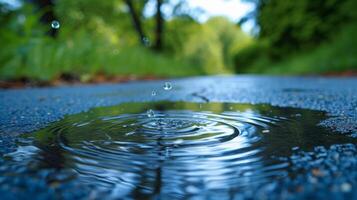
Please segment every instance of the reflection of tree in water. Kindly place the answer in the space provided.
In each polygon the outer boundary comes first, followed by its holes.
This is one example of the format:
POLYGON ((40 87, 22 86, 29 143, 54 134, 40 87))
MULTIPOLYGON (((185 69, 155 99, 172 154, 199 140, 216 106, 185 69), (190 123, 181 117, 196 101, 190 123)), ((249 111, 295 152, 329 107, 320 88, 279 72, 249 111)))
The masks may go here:
MULTIPOLYGON (((62 142, 66 145, 68 145, 68 140, 61 134, 54 134, 52 133, 56 132, 61 129, 61 125, 65 127, 67 123, 59 123, 60 126, 56 126, 52 128, 45 129, 41 131, 45 134, 50 134, 50 137, 48 137, 46 143, 42 142, 36 142, 36 146, 42 151, 39 151, 39 155, 35 155, 37 159, 38 158, 39 158, 41 162, 38 162, 39 168, 58 169, 62 169, 66 167, 67 165, 67 159, 65 153, 59 143, 57 141, 58 137, 61 137, 62 142)), ((63 131, 66 129, 62 129, 63 131)))
MULTIPOLYGON (((76 170, 78 174, 78 180, 87 183, 96 183, 97 186, 109 189, 118 188, 117 190, 138 199, 145 198, 149 196, 174 195, 182 195, 187 194, 187 187, 191 186, 198 191, 209 188, 220 189, 226 191, 224 195, 235 194, 242 186, 251 184, 256 181, 268 180, 264 168, 272 165, 271 155, 278 156, 290 155, 291 147, 298 146, 306 149, 314 146, 339 142, 344 143, 354 140, 337 134, 329 134, 329 130, 316 126, 324 117, 324 113, 307 110, 287 108, 278 108, 265 105, 226 104, 214 103, 203 104, 187 103, 159 103, 133 103, 100 109, 95 109, 89 112, 67 117, 63 120, 35 134, 36 144, 41 150, 35 157, 40 158, 38 167, 60 169, 67 168, 76 170), (170 142, 165 129, 158 127, 157 133, 146 133, 145 130, 137 127, 133 130, 136 134, 126 137, 125 133, 131 131, 130 127, 123 127, 121 123, 102 120, 102 116, 118 116, 122 114, 137 113, 144 113, 149 108, 159 111, 173 110, 210 111, 214 113, 231 112, 231 118, 236 119, 238 123, 242 123, 241 119, 246 119, 246 123, 254 135, 258 135, 262 139, 252 143, 249 137, 239 135, 224 141, 219 140, 214 143, 194 145, 181 145, 170 142), (59 145, 58 139, 66 146, 74 146, 80 150, 86 150, 81 146, 82 142, 95 141, 94 145, 99 145, 108 140, 116 142, 113 146, 99 146, 104 149, 102 156, 100 150, 95 151, 96 155, 89 157, 92 162, 84 162, 87 158, 65 150, 59 145), (264 123, 266 127, 261 126, 252 122, 264 123), (90 121, 89 124, 81 126, 76 125, 90 121), (269 129, 269 133, 262 133, 264 129, 269 129), (273 119, 277 116, 285 119, 273 119), (109 154, 105 150, 110 150, 109 154)), ((124 125, 135 123, 135 119, 129 119, 124 125)), ((200 140, 206 138, 194 137, 191 140, 200 140)))
POLYGON ((156 145, 158 145, 151 150, 152 152, 156 151, 157 155, 156 159, 153 155, 148 156, 149 160, 150 158, 150 163, 145 164, 146 167, 142 167, 141 170, 140 175, 141 173, 140 179, 138 183, 139 183, 132 192, 132 194, 135 199, 139 199, 143 198, 144 194, 142 190, 144 188, 152 188, 153 190, 151 195, 158 195, 161 193, 162 183, 162 171, 165 164, 165 160, 164 156, 166 156, 165 154, 167 147, 161 144, 162 136, 157 139, 156 145), (152 166, 149 165, 154 165, 156 166, 154 170, 154 177, 151 176, 151 173, 147 173, 152 171, 152 166), (154 162, 158 164, 156 164, 152 163, 154 162), (158 150, 153 150, 156 149, 158 150))

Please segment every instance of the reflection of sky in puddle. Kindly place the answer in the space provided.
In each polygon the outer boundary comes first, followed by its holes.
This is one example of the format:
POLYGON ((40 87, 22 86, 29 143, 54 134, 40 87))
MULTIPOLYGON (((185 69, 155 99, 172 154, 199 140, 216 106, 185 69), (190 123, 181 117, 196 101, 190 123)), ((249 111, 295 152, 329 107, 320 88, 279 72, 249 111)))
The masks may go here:
MULTIPOLYGON (((159 182, 162 187, 160 192, 169 194, 173 192, 179 194, 184 194, 184 192, 197 192, 204 187, 205 190, 216 189, 227 189, 233 186, 243 186, 253 182, 255 178, 254 175, 259 176, 260 182, 264 177, 260 171, 264 164, 261 157, 255 156, 261 150, 254 150, 234 155, 219 157, 219 152, 234 150, 238 147, 242 148, 246 148, 250 147, 248 139, 240 136, 222 145, 216 146, 203 146, 179 148, 178 149, 167 147, 159 151, 156 159, 149 154, 147 158, 142 154, 138 160, 142 161, 141 165, 147 168, 145 173, 140 172, 141 169, 104 169, 99 170, 96 179, 111 183, 121 195, 128 193, 139 185, 148 190, 152 190, 159 182), (147 185, 143 185, 141 179, 146 179, 147 185), (186 155, 190 153, 191 151, 193 155, 186 155), (169 154, 165 153, 169 150, 169 154)), ((87 176, 84 172, 93 170, 79 164, 75 164, 76 168, 88 183, 99 180, 94 180, 92 175, 87 176)))
POLYGON ((75 171, 78 181, 85 184, 93 184, 98 188, 109 189, 116 198, 131 196, 139 197, 148 195, 167 194, 183 195, 199 193, 207 191, 232 191, 239 192, 245 187, 249 187, 255 184, 260 184, 285 175, 288 164, 271 158, 273 156, 283 156, 289 153, 292 147, 298 146, 302 148, 324 144, 329 141, 343 143, 343 136, 328 134, 325 130, 315 125, 321 120, 321 113, 312 111, 276 108, 263 105, 230 104, 212 103, 205 104, 187 103, 159 102, 155 103, 135 103, 125 104, 113 107, 95 109, 85 113, 70 116, 42 130, 24 137, 19 143, 17 151, 6 155, 16 163, 35 163, 35 170, 48 169, 54 168, 75 171), (154 109, 157 114, 151 118, 146 115, 147 108, 154 109), (292 117, 298 113, 299 117, 292 117))
POLYGON ((16 151, 6 154, 5 157, 10 157, 15 161, 20 162, 26 159, 36 155, 41 150, 36 147, 32 145, 28 145, 30 146, 19 146, 16 150, 16 151))

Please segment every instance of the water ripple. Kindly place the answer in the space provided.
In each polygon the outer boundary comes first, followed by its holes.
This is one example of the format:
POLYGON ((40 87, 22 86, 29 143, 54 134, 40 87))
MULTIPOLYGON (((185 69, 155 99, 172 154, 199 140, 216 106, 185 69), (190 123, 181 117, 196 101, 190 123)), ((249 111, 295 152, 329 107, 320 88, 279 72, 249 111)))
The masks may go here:
POLYGON ((285 175, 284 169, 288 163, 269 162, 263 155, 264 147, 258 144, 262 138, 261 131, 268 129, 280 120, 279 119, 258 116, 253 114, 229 112, 218 114, 200 111, 190 111, 170 110, 166 111, 155 111, 155 117, 148 117, 145 112, 138 114, 123 114, 118 116, 90 118, 79 123, 53 125, 49 131, 56 137, 47 146, 53 147, 45 150, 47 154, 63 154, 65 165, 77 172, 80 180, 86 183, 98 183, 99 187, 109 188, 120 187, 129 191, 139 187, 140 192, 155 192, 159 186, 161 190, 176 190, 185 193, 185 188, 189 186, 208 189, 225 189, 233 186, 238 188, 270 180, 270 179, 285 175), (55 152, 50 152, 52 148, 55 152))
POLYGON ((93 109, 87 112, 69 116, 43 129, 30 134, 25 134, 17 141, 17 150, 4 156, 7 161, 4 169, 17 169, 8 172, 11 177, 49 170, 56 170, 56 173, 71 172, 69 177, 60 181, 72 181, 110 192, 113 198, 143 199, 161 197, 179 199, 195 196, 218 195, 226 198, 245 192, 247 188, 259 187, 285 176, 289 173, 289 166, 284 157, 289 156, 296 149, 308 150, 316 146, 350 142, 351 138, 345 137, 315 125, 324 119, 324 113, 309 110, 280 108, 263 105, 209 103, 201 104, 182 102, 158 102, 154 103, 130 103, 117 106, 93 109), (152 110, 149 116, 147 110, 152 110))

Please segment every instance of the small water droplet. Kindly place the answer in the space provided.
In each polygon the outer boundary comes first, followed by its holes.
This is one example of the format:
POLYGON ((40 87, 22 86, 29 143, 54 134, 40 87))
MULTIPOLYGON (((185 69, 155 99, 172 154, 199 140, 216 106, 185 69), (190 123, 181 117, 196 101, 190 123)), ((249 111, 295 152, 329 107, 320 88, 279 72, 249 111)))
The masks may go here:
POLYGON ((151 109, 150 108, 147 112, 147 116, 150 117, 150 118, 155 116, 155 114, 153 110, 151 109))
POLYGON ((271 131, 269 130, 263 130, 262 133, 269 133, 271 131))
POLYGON ((146 46, 150 46, 150 42, 149 38, 145 37, 142 39, 143 44, 146 46))
POLYGON ((156 96, 156 91, 154 89, 151 94, 152 96, 156 96))
POLYGON ((54 19, 51 23, 51 27, 54 29, 56 29, 60 28, 60 24, 59 21, 55 20, 54 19))
POLYGON ((169 82, 165 82, 164 87, 162 87, 166 90, 171 90, 172 88, 172 84, 169 82))

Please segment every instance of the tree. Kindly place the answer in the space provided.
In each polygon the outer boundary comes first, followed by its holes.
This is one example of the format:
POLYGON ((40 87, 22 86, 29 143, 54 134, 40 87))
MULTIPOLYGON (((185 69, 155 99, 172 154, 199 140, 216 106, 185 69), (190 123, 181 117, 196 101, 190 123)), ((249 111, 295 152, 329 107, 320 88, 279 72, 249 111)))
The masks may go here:
POLYGON ((267 41, 270 45, 272 54, 276 56, 282 55, 283 56, 288 53, 312 48, 329 39, 342 25, 351 20, 349 18, 350 13, 355 12, 353 8, 349 8, 351 12, 347 12, 343 9, 346 3, 354 1, 355 0, 317 0, 313 1, 307 0, 292 1, 280 0, 244 0, 256 4, 256 10, 247 17, 253 17, 260 29, 259 38, 267 41))
POLYGON ((132 0, 124 0, 129 10, 130 15, 132 20, 132 23, 138 35, 140 43, 144 45, 146 45, 146 41, 147 39, 143 30, 142 23, 140 17, 136 11, 133 4, 132 0))
MULTIPOLYGON (((163 49, 163 45, 164 21, 162 10, 162 6, 164 2, 163 0, 156 0, 156 4, 155 25, 155 43, 153 47, 153 49, 157 51, 161 51, 163 49)), ((133 0, 124 0, 129 10, 130 15, 132 20, 132 23, 142 45, 147 46, 148 40, 144 31, 143 27, 143 23, 141 17, 141 15, 143 8, 138 11, 140 12, 137 12, 134 5, 133 0)), ((145 5, 147 1, 144 1, 143 5, 145 5)))
POLYGON ((161 8, 163 3, 162 0, 157 0, 156 3, 156 32, 155 30, 156 36, 156 40, 154 48, 158 51, 161 51, 163 46, 163 32, 164 20, 162 14, 161 8))

